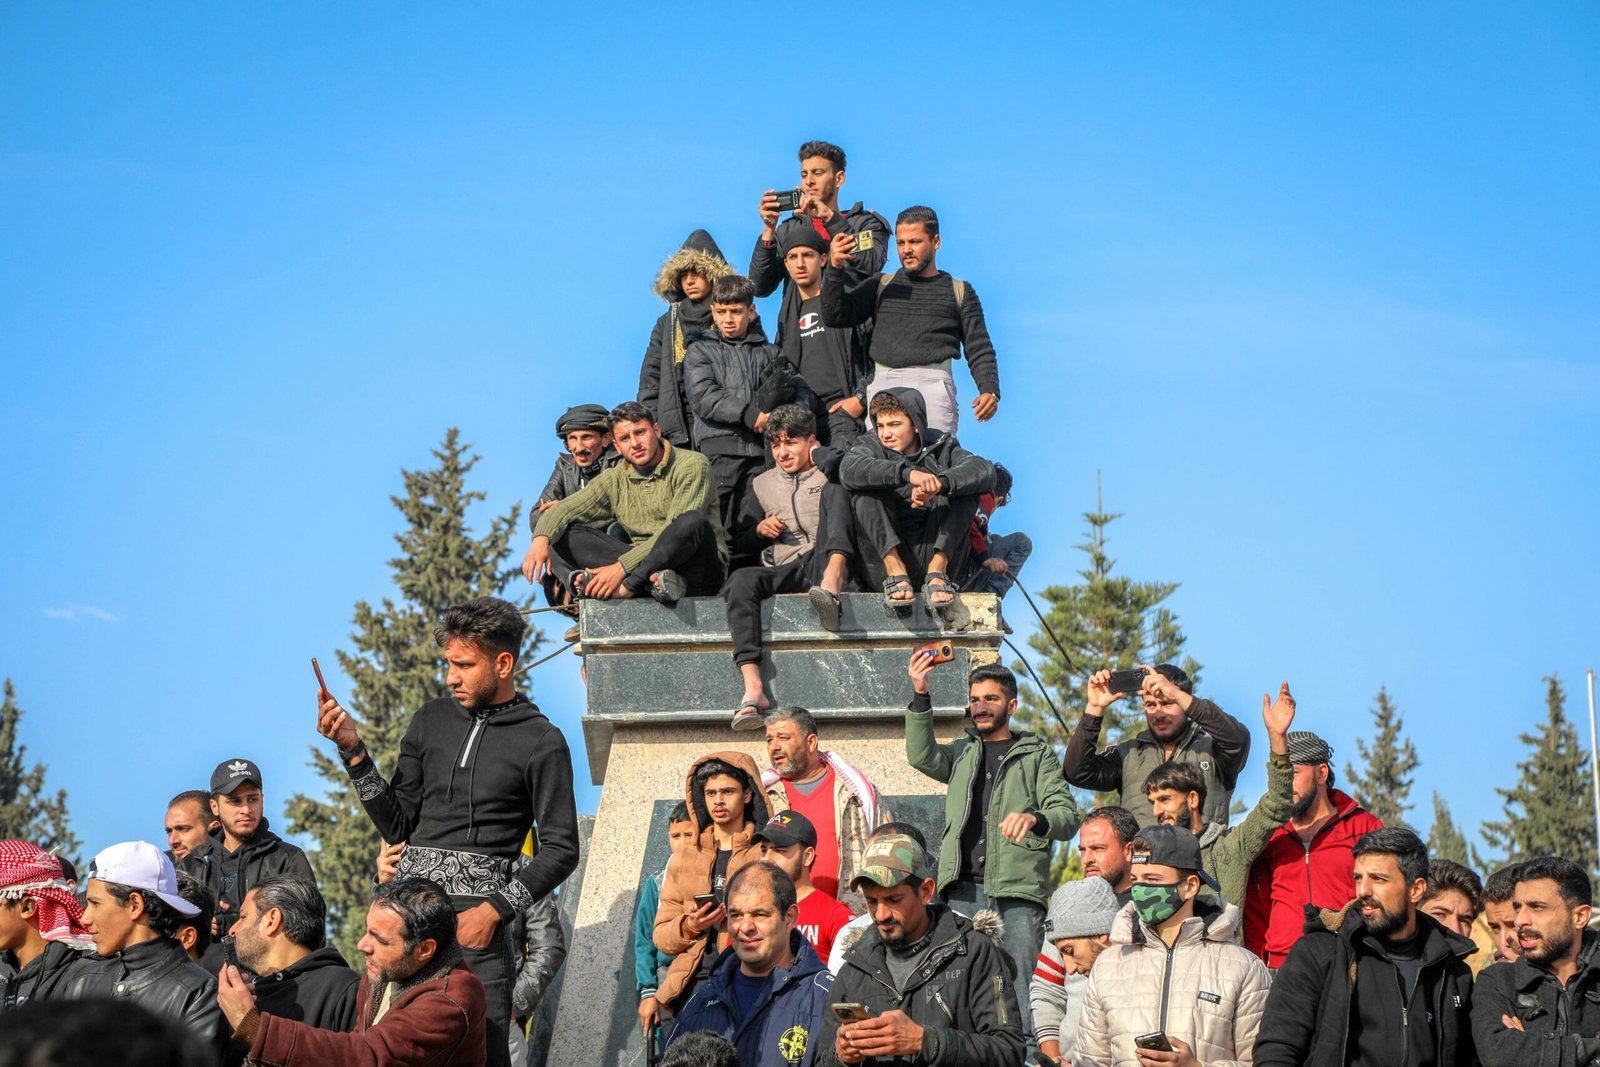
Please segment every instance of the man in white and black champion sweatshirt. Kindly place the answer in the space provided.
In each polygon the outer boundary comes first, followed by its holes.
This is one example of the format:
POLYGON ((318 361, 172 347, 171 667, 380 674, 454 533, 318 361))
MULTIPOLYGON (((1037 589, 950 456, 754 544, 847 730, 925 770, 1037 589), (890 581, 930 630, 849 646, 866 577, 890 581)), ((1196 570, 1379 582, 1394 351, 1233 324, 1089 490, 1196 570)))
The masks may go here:
POLYGON ((406 842, 398 874, 433 879, 449 893, 457 909, 458 937, 469 965, 485 987, 488 1064, 508 1063, 508 1032, 513 974, 507 927, 513 917, 550 893, 575 869, 580 853, 569 750, 561 732, 514 685, 514 670, 527 624, 514 604, 483 596, 447 610, 435 636, 447 662, 447 681, 454 697, 430 700, 417 713, 402 740, 397 765, 386 780, 362 743, 355 721, 326 690, 319 691, 319 733, 335 742, 365 810, 386 842, 406 842), (515 861, 531 827, 539 847, 530 863, 518 870, 515 861))

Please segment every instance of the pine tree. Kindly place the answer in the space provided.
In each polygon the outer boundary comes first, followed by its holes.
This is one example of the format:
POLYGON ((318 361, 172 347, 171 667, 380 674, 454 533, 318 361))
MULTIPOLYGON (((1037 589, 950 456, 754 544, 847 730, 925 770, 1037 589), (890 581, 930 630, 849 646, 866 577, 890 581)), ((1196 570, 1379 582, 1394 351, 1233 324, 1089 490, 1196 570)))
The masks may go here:
MULTIPOLYGON (((401 471, 406 495, 390 497, 405 519, 405 527, 395 538, 402 552, 389 563, 401 600, 383 599, 379 608, 361 600, 354 608, 354 654, 339 651, 338 657, 354 688, 339 700, 358 720, 363 740, 384 774, 393 770, 401 739, 415 711, 427 701, 445 695, 443 660, 432 634, 445 607, 479 596, 500 594, 517 572, 506 567, 521 505, 493 521, 487 534, 477 538, 466 522, 467 508, 485 499, 485 493, 466 489, 466 478, 478 460, 451 427, 435 455, 439 465, 424 471, 401 471)), ((325 798, 295 795, 285 804, 291 832, 313 837, 319 845, 312 856, 334 929, 336 946, 351 960, 363 928, 380 839, 349 784, 349 777, 326 742, 312 747, 313 766, 330 785, 325 798)), ((542 640, 536 631, 523 648, 528 653, 542 640)))
POLYGON ((49 795, 45 786, 47 767, 42 763, 27 767, 26 746, 19 743, 19 725, 24 713, 16 701, 14 685, 9 677, 3 682, 3 701, 0 705, 0 839, 18 839, 32 842, 47 850, 56 849, 71 859, 82 844, 70 829, 65 789, 49 795))
POLYGON ((1510 862, 1546 854, 1563 856, 1592 871, 1596 861, 1596 843, 1588 755, 1580 746, 1576 730, 1564 713, 1565 694, 1557 676, 1546 677, 1547 720, 1535 733, 1524 733, 1518 739, 1531 750, 1528 758, 1518 764, 1520 779, 1511 789, 1495 789, 1504 800, 1505 819, 1484 825, 1482 837, 1494 852, 1504 852, 1510 862))
MULTIPOLYGON (((1071 662, 1042 629, 1029 638, 1041 678, 1068 729, 1077 725, 1085 706, 1084 688, 1088 675, 1102 669, 1121 669, 1140 664, 1176 663, 1198 684, 1201 665, 1183 653, 1186 639, 1173 612, 1161 605, 1179 586, 1174 582, 1141 582, 1112 573, 1116 562, 1106 554, 1106 528, 1122 515, 1104 512, 1098 481, 1096 511, 1083 514, 1088 527, 1088 541, 1077 546, 1090 558, 1079 585, 1046 587, 1038 595, 1050 605, 1045 615, 1050 630, 1064 645, 1071 662)), ((1051 713, 1037 691, 1024 684, 1016 721, 1060 749, 1066 745, 1068 734, 1051 713)), ((1125 714, 1126 700, 1109 706, 1100 742, 1108 745, 1143 727, 1143 716, 1125 714)))
POLYGON ((1427 842, 1430 857, 1451 860, 1480 871, 1484 867, 1481 858, 1464 833, 1455 823, 1448 804, 1440 793, 1434 791, 1432 795, 1434 815, 1427 842))
POLYGON ((1407 812, 1412 806, 1408 800, 1414 774, 1419 762, 1412 740, 1401 740, 1404 732, 1404 721, 1384 687, 1380 687, 1371 710, 1375 735, 1370 745, 1364 740, 1357 739, 1357 749, 1365 765, 1364 772, 1358 773, 1348 762, 1345 772, 1350 784, 1349 791, 1367 810, 1388 826, 1404 826, 1407 812))

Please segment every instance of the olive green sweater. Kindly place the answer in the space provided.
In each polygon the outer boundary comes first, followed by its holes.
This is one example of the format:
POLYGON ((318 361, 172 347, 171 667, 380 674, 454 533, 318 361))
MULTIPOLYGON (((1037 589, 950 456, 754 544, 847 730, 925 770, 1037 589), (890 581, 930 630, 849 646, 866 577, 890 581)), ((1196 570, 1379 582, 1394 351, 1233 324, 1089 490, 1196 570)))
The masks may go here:
POLYGON ((661 463, 649 473, 641 473, 625 461, 600 473, 579 491, 555 504, 541 515, 533 535, 556 541, 572 526, 602 520, 615 521, 626 533, 632 546, 618 561, 631 573, 648 554, 657 536, 672 520, 690 510, 705 513, 716 535, 719 555, 725 565, 729 557, 726 535, 721 520, 715 483, 708 460, 701 454, 663 442, 665 450, 661 463))

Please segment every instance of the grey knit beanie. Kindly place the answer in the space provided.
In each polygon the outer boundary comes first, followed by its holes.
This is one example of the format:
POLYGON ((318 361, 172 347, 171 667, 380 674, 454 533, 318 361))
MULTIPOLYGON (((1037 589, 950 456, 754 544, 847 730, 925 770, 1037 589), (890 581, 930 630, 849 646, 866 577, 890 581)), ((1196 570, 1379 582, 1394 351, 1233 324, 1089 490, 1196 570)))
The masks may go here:
POLYGON ((1046 940, 1053 941, 1068 937, 1105 935, 1110 932, 1114 918, 1120 909, 1110 883, 1098 876, 1065 883, 1052 894, 1044 930, 1046 940))

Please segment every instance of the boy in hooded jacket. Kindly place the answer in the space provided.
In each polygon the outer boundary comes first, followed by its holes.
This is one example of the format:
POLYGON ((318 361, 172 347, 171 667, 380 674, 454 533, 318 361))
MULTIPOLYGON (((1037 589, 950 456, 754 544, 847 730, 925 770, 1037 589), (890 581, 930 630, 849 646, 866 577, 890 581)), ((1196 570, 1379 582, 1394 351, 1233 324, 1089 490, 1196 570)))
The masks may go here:
POLYGON ((858 540, 858 560, 869 581, 882 586, 885 602, 892 608, 909 609, 914 601, 914 582, 920 581, 928 606, 938 612, 953 603, 958 588, 950 575, 962 573, 971 549, 969 533, 982 494, 994 488, 996 474, 993 463, 962 448, 954 436, 928 427, 923 394, 912 388, 889 388, 874 395, 870 407, 875 433, 858 439, 840 463, 840 479, 850 493, 858 540))
POLYGON ((637 400, 652 410, 667 440, 680 448, 692 448, 693 420, 684 383, 683 365, 689 348, 700 338, 714 335, 710 307, 711 289, 716 280, 734 273, 710 234, 699 228, 688 236, 681 248, 663 263, 653 287, 657 295, 669 302, 668 310, 656 320, 640 370, 637 400))

